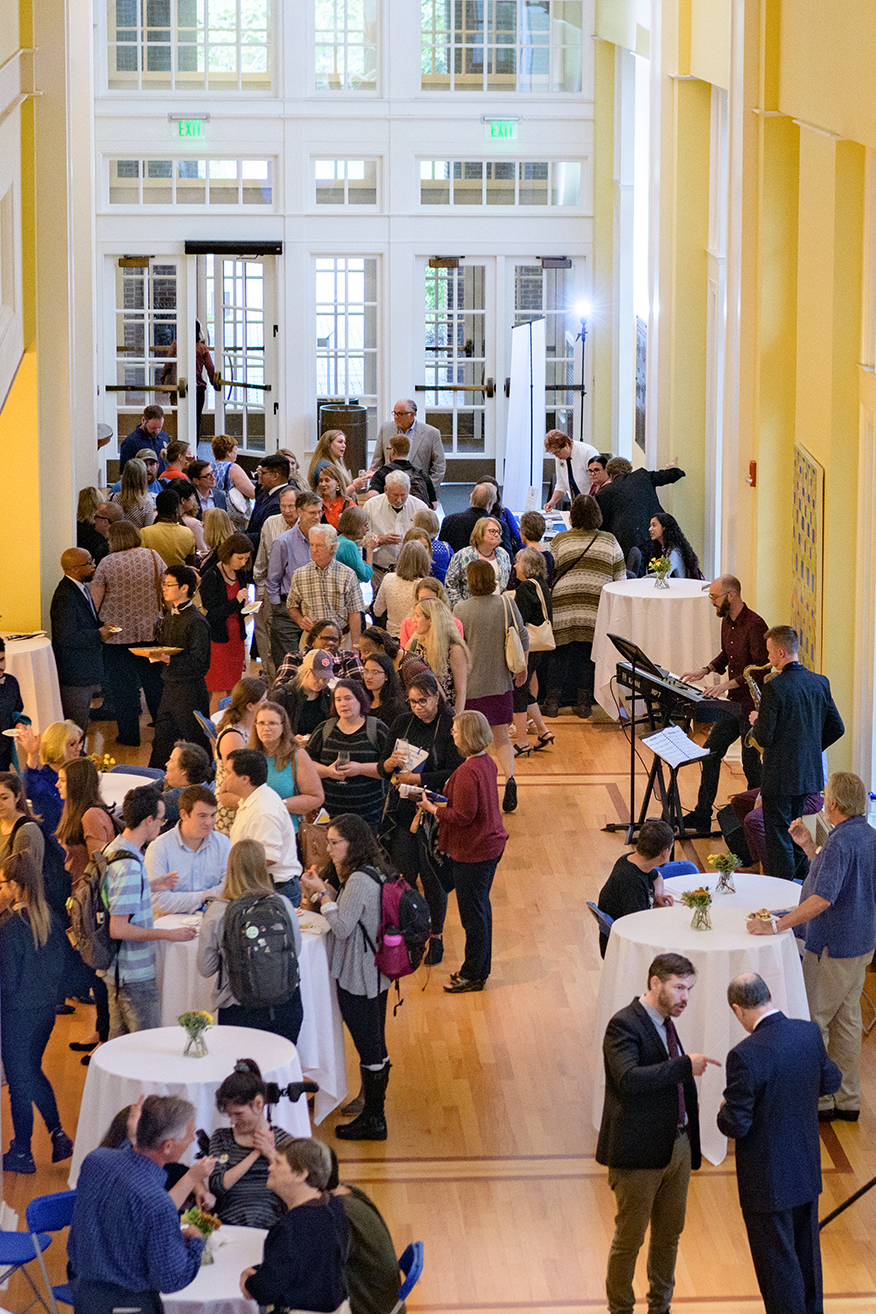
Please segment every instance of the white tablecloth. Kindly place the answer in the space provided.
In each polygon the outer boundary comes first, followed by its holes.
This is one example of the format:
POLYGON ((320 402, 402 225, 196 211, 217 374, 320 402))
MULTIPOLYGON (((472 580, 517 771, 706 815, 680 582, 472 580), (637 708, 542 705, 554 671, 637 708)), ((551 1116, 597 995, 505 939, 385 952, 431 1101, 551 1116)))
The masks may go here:
POLYGON ((223 1225, 213 1236, 210 1243, 214 1256, 213 1264, 202 1266, 194 1281, 181 1291, 168 1295, 162 1294, 165 1314, 257 1314, 258 1305, 240 1293, 240 1276, 244 1269, 257 1265, 262 1262, 264 1242, 267 1232, 261 1229, 229 1225, 223 1225))
POLYGON ((617 713, 609 685, 621 656, 607 635, 614 633, 637 644, 653 662, 678 675, 705 666, 720 650, 720 622, 701 581, 669 579, 669 590, 657 589, 653 577, 609 583, 602 589, 595 626, 592 655, 595 666, 595 697, 600 706, 615 720, 617 713))
POLYGON ((121 806, 125 796, 132 789, 152 784, 156 785, 156 781, 145 776, 133 773, 112 771, 99 773, 99 786, 101 797, 106 805, 115 810, 121 817, 121 806))
POLYGON ((6 642, 6 671, 16 677, 20 687, 25 713, 31 720, 37 732, 42 733, 49 725, 64 719, 55 660, 50 640, 45 635, 30 639, 6 642))
POLYGON ((705 886, 711 890, 717 907, 738 906, 744 908, 746 912, 753 912, 765 907, 771 910, 789 909, 798 906, 802 887, 796 883, 769 876, 743 872, 734 873, 735 894, 714 895, 720 874, 710 868, 706 872, 668 878, 665 882, 665 888, 677 898, 683 892, 705 886))
MULTIPOLYGON (((342 1026, 335 990, 329 974, 325 935, 308 933, 305 929, 302 933, 302 951, 300 960, 301 990, 304 1019, 296 1048, 303 1073, 321 1086, 314 1100, 314 1119, 317 1124, 344 1100, 348 1091, 342 1026)), ((197 939, 185 942, 157 941, 157 975, 160 997, 162 1026, 173 1026, 181 1012, 189 1008, 202 1008, 212 1012, 212 980, 201 976, 197 968, 197 939)), ((190 918, 179 913, 158 919, 156 925, 166 929, 190 924, 190 918)), ((307 913, 303 921, 322 922, 318 914, 307 913)))
MULTIPOLYGON (((135 1102, 140 1094, 178 1095, 194 1104, 196 1127, 211 1133, 228 1122, 216 1109, 215 1096, 219 1085, 232 1072, 236 1061, 244 1056, 255 1059, 265 1081, 273 1081, 282 1086, 301 1079, 302 1073, 295 1046, 282 1037, 250 1028, 214 1027, 204 1033, 209 1053, 203 1058, 182 1057, 187 1035, 179 1025, 120 1036, 99 1047, 92 1055, 82 1099, 68 1183, 74 1188, 83 1158, 102 1141, 113 1118, 122 1108, 135 1102)), ((275 1124, 296 1136, 309 1136, 311 1131, 306 1101, 303 1097, 294 1103, 282 1098, 272 1114, 275 1124)), ((191 1149, 186 1160, 191 1163, 191 1149)))
MULTIPOLYGON (((600 1047, 611 1016, 646 991, 648 966, 659 953, 677 952, 691 960, 698 975, 686 1009, 676 1023, 685 1052, 699 1052, 719 1061, 722 1067, 710 1066, 698 1081, 702 1152, 711 1163, 720 1164, 726 1156, 726 1138, 717 1128, 716 1119, 725 1086, 724 1062, 727 1054, 746 1034, 727 1004, 727 985, 738 974, 756 970, 769 986, 775 1006, 791 1017, 809 1019, 800 958, 792 931, 769 936, 752 936, 745 930, 746 907, 712 903, 712 932, 691 929, 692 910, 683 905, 639 912, 618 919, 612 927, 601 977, 594 1034, 600 1047)), ((593 1123, 598 1130, 601 1118, 605 1075, 600 1063, 594 1084, 593 1123)))

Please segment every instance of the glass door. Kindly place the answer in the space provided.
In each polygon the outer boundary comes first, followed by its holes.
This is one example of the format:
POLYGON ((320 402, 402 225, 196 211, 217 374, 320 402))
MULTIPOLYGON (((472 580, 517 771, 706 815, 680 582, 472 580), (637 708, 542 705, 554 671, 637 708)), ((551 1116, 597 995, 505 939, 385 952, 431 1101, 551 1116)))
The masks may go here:
POLYGON ((111 291, 112 319, 104 389, 108 402, 103 418, 117 432, 119 442, 140 423, 145 406, 158 405, 164 409, 164 428, 171 439, 188 434, 190 390, 194 380, 187 378, 188 343, 180 343, 179 330, 188 322, 185 312, 186 290, 186 257, 146 256, 142 257, 114 257, 108 262, 111 291))
POLYGON ((581 304, 584 297, 585 260, 573 260, 568 268, 544 268, 538 261, 508 258, 506 262, 507 278, 507 300, 511 321, 514 325, 544 318, 546 322, 546 397, 545 430, 557 429, 578 440, 582 437, 579 404, 584 405, 584 397, 581 392, 582 378, 581 304))
POLYGON ((205 311, 202 321, 220 383, 216 388, 208 387, 201 432, 202 442, 215 434, 225 433, 237 439, 241 452, 258 455, 277 450, 275 418, 277 398, 273 325, 275 321, 275 258, 232 258, 216 255, 199 256, 199 305, 203 299, 205 311))

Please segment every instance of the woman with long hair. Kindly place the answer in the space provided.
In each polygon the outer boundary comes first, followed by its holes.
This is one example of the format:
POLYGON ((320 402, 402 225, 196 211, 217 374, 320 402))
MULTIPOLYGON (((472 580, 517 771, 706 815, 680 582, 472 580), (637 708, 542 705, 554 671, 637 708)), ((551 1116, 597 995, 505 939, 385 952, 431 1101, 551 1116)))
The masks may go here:
POLYGON ((148 491, 148 478, 145 464, 136 457, 126 462, 122 471, 120 492, 112 495, 111 500, 121 507, 125 519, 138 529, 151 524, 155 518, 155 500, 148 491))
POLYGON ((495 873, 508 838, 498 807, 496 765, 486 751, 493 738, 487 719, 478 711, 465 711, 454 719, 453 740, 465 761, 447 780, 444 790, 448 803, 440 808, 423 796, 417 806, 439 818, 438 845, 453 861, 453 878, 460 918, 466 936, 465 957, 461 968, 444 987, 449 994, 482 991, 491 971, 492 921, 490 892, 495 873))
POLYGON ((651 554, 652 559, 667 555, 672 562, 671 577, 679 578, 702 579, 702 573, 696 554, 681 530, 675 517, 665 512, 657 512, 650 518, 649 531, 653 546, 651 554))
POLYGON ((328 430, 321 435, 311 459, 308 477, 311 486, 316 492, 320 470, 326 465, 334 465, 341 477, 341 493, 354 498, 353 477, 346 465, 344 459, 347 444, 346 435, 340 430, 328 430))
POLYGON ((464 622, 455 623, 455 619, 445 604, 436 597, 424 596, 414 606, 412 616, 412 633, 407 649, 424 660, 435 675, 449 704, 459 713, 465 706, 471 661, 469 647, 461 636, 460 628, 464 628, 464 622))
POLYGON ((244 1007, 234 996, 231 989, 223 944, 226 913, 236 900, 253 896, 275 896, 281 899, 290 920, 296 955, 300 956, 301 942, 296 909, 289 898, 276 890, 266 864, 264 847, 257 840, 243 839, 234 844, 230 851, 222 898, 210 902, 200 927, 197 960, 198 970, 203 977, 212 979, 212 1008, 217 1014, 219 1024, 255 1028, 283 1036, 294 1044, 297 1040, 303 1018, 300 985, 286 1002, 267 1007, 244 1007))
POLYGON ((371 713, 389 725, 405 711, 405 696, 397 673, 393 664, 385 654, 375 652, 365 660, 362 676, 362 681, 371 696, 371 713))
POLYGON ((223 786, 229 754, 234 750, 247 747, 258 709, 267 699, 267 684, 260 678, 244 677, 235 684, 231 694, 231 700, 217 726, 217 736, 214 747, 216 761, 215 792, 219 806, 215 828, 229 835, 239 801, 238 796, 225 792, 223 786))
POLYGON ((3 1158, 3 1171, 33 1175, 36 1170, 31 1148, 34 1103, 42 1116, 51 1138, 53 1164, 70 1158, 74 1146, 62 1129, 52 1086, 42 1070, 42 1059, 52 1032, 65 961, 63 930, 44 899, 40 867, 31 849, 7 854, 0 864, 0 899, 4 908, 0 918, 0 1052, 8 1086, 14 1138, 3 1158))
MULTIPOLYGON (((443 583, 432 575, 424 576, 418 583, 415 593, 414 605, 424 598, 436 598, 450 609, 449 597, 443 583)), ((406 648, 414 631, 413 610, 413 605, 410 613, 402 622, 399 637, 402 647, 406 648)), ((465 638, 461 622, 455 621, 460 637, 465 638)))
POLYGON ((370 825, 360 816, 343 812, 333 818, 327 830, 328 862, 320 876, 311 870, 301 876, 302 889, 330 924, 328 947, 331 975, 335 980, 340 1011, 358 1052, 364 1095, 364 1109, 353 1122, 335 1129, 337 1138, 352 1140, 385 1140, 387 1135, 384 1108, 389 1072, 389 1059, 384 1038, 389 979, 378 970, 374 956, 382 905, 381 887, 390 872, 370 825))
POLYGON ((332 695, 332 716, 314 731, 308 743, 308 750, 323 784, 326 809, 330 816, 350 812, 361 816, 372 826, 377 828, 383 811, 384 787, 376 768, 387 731, 386 722, 370 713, 371 695, 359 681, 344 679, 337 682, 332 695))
POLYGON ((142 546, 139 531, 127 520, 120 520, 109 528, 109 554, 99 563, 90 589, 101 623, 119 626, 119 632, 110 634, 103 646, 105 668, 118 728, 117 741, 120 745, 140 747, 140 709, 142 688, 151 717, 155 720, 163 691, 162 666, 132 652, 131 648, 152 645, 163 613, 160 604, 161 586, 166 570, 165 562, 156 551, 142 546))
POLYGON ((245 534, 234 534, 218 548, 216 565, 205 571, 201 578, 200 595, 211 633, 211 662, 206 678, 207 687, 210 692, 210 714, 217 711, 222 701, 241 677, 245 661, 246 622, 241 610, 248 600, 247 589, 247 569, 252 557, 252 544, 245 534))
POLYGON ((502 528, 499 520, 491 515, 482 517, 475 524, 470 537, 470 546, 454 553, 449 566, 445 582, 452 609, 458 603, 470 596, 468 584, 467 567, 473 561, 484 561, 494 571, 495 593, 501 593, 507 588, 511 569, 510 556, 501 545, 502 528))
MULTIPOLYGON (((27 765, 21 776, 1 777, 16 794, 18 814, 27 817, 27 825, 23 822, 24 833, 34 837, 33 847, 37 855, 43 876, 44 890, 48 903, 66 926, 67 918, 66 904, 70 894, 70 880, 64 868, 65 855, 54 834, 61 818, 63 803, 58 786, 59 772, 66 761, 80 758, 84 737, 74 722, 67 720, 49 725, 40 736, 31 726, 23 727, 18 736, 19 750, 27 754, 27 765), (42 840, 42 849, 37 842, 37 838, 42 840)), ((3 851, 0 835, 0 857, 3 851)))
POLYGON ((205 545, 208 550, 208 554, 201 564, 200 569, 202 574, 217 563, 217 553, 222 544, 236 532, 228 511, 214 507, 206 510, 203 514, 203 532, 205 545))
POLYGON ((276 702, 268 701, 259 706, 248 747, 264 753, 268 767, 268 784, 281 798, 290 814, 293 826, 297 834, 300 817, 321 807, 324 800, 324 790, 313 763, 306 750, 296 742, 286 710, 276 702))
POLYGON ((391 635, 398 636, 403 622, 410 614, 414 603, 417 587, 422 578, 429 575, 430 562, 425 547, 419 542, 411 541, 404 544, 399 555, 395 571, 384 575, 373 605, 374 617, 386 616, 386 628, 391 635))
POLYGON ((93 485, 80 490, 78 495, 76 521, 77 538, 76 545, 90 551, 95 562, 99 562, 105 556, 108 549, 107 540, 96 528, 95 517, 103 500, 100 491, 93 485))
MULTIPOLYGON (((526 682, 513 688, 514 723, 516 732, 514 752, 516 757, 527 755, 534 750, 528 739, 527 727, 529 718, 535 724, 537 735, 534 751, 545 749, 555 738, 545 723, 538 702, 538 675, 550 653, 546 651, 529 652, 526 682)), ((547 582, 547 567, 544 555, 536 547, 527 547, 517 554, 514 562, 517 581, 514 598, 525 625, 540 625, 551 619, 550 593, 547 582)))
POLYGON ((322 501, 321 522, 329 524, 337 530, 340 517, 343 512, 355 504, 344 494, 342 483, 343 475, 338 466, 333 463, 326 463, 321 468, 317 476, 316 491, 322 501))
MULTIPOLYGON (((64 806, 55 836, 66 854, 65 869, 68 873, 73 892, 82 879, 87 864, 96 851, 103 849, 116 835, 116 829, 109 811, 101 799, 98 773, 95 765, 88 757, 69 761, 62 765, 58 774, 58 787, 64 806)), ((94 1034, 82 1041, 71 1042, 69 1048, 87 1055, 108 1039, 110 1023, 107 989, 104 979, 82 962, 80 971, 89 979, 97 1013, 94 1034)))
POLYGON ((32 853, 39 869, 42 869, 45 845, 44 837, 24 790, 22 779, 13 772, 2 772, 0 776, 0 864, 10 853, 19 853, 26 850, 32 853))

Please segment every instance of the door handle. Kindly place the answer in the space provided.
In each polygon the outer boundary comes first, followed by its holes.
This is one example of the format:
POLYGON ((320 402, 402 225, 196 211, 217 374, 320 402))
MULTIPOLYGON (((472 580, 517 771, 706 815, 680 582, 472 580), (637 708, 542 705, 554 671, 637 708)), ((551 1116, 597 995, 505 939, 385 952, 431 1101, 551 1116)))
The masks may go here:
POLYGON ((495 396, 495 379, 488 377, 482 385, 452 385, 448 384, 422 385, 415 385, 415 391, 422 392, 452 391, 457 392, 483 392, 489 399, 495 396))

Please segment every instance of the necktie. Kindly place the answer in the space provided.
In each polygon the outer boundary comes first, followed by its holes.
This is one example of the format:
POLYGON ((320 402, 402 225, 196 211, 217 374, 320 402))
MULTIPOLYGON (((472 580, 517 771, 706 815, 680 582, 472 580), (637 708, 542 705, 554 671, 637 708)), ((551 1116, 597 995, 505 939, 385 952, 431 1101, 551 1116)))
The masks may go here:
POLYGON ((575 479, 572 468, 572 462, 570 457, 567 463, 569 481, 571 497, 574 498, 580 494, 580 490, 575 479))
MULTIPOLYGON (((678 1058, 682 1052, 677 1033, 672 1018, 668 1016, 665 1020, 665 1028, 670 1058, 678 1058)), ((687 1123, 687 1118, 683 1083, 679 1082, 677 1087, 678 1093, 678 1127, 685 1127, 687 1123)))

